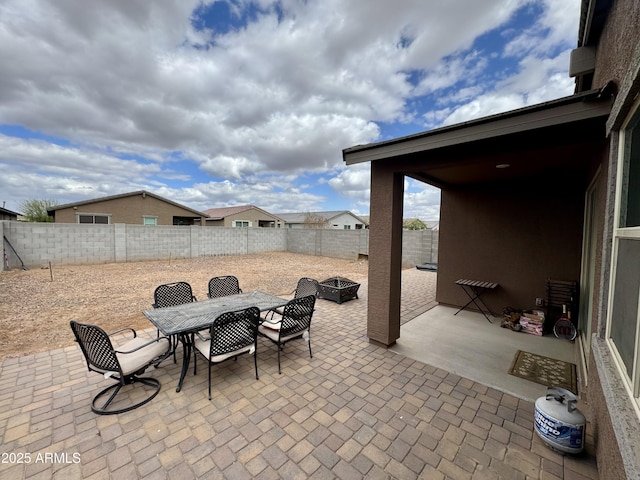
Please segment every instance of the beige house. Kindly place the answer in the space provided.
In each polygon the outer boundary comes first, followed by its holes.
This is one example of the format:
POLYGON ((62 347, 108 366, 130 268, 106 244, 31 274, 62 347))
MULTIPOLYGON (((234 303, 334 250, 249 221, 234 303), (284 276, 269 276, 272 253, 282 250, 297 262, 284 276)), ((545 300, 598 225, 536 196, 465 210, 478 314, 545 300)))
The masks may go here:
POLYGON ((499 283, 499 288, 483 297, 492 310, 499 312, 506 306, 533 307, 536 297, 544 298, 547 279, 574 281, 579 284, 579 309, 572 318, 579 333, 575 346, 579 367, 579 394, 589 414, 588 428, 593 435, 600 479, 640 479, 640 2, 636 0, 582 0, 577 48, 572 52, 569 70, 576 83, 574 96, 389 141, 345 149, 342 155, 347 165, 366 162, 371 164, 371 188, 367 335, 372 343, 389 347, 401 336, 400 316, 403 192, 405 175, 441 188, 438 271, 436 300, 443 305, 462 306, 468 300, 456 280, 469 279, 499 283))
POLYGON ((209 209, 204 212, 208 217, 205 224, 208 226, 231 227, 252 227, 275 228, 282 228, 285 224, 284 220, 261 209, 252 205, 246 205, 244 206, 237 206, 209 209))
POLYGON ((106 224, 113 224, 118 223, 144 225, 202 225, 207 215, 147 191, 139 191, 56 206, 48 210, 48 214, 54 217, 55 223, 106 224))

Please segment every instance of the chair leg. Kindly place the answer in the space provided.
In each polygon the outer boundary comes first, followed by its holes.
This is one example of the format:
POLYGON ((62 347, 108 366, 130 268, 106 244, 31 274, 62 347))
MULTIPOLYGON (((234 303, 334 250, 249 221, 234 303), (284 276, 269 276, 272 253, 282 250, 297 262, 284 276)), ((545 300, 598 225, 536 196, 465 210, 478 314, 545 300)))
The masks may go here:
POLYGON ((148 377, 134 377, 136 376, 126 379, 110 386, 99 392, 94 398, 92 402, 91 408, 94 413, 102 415, 110 415, 122 413, 130 411, 151 401, 159 392, 161 388, 160 382, 157 379, 148 377), (149 396, 140 402, 117 410, 107 410, 111 403, 124 385, 136 383, 134 382, 138 382, 153 388, 155 390, 149 396), (100 407, 95 406, 98 399, 102 397, 113 389, 113 391, 106 402, 100 407))
POLYGON ((210 401, 211 399, 211 361, 209 361, 208 374, 208 397, 210 401))
POLYGON ((256 377, 256 380, 259 380, 258 372, 257 359, 257 347, 253 354, 254 356, 254 361, 256 377))
POLYGON ((94 398, 92 406, 92 410, 97 413, 105 412, 108 407, 113 400, 119 392, 123 385, 122 383, 118 383, 108 387, 97 394, 94 398), (99 408, 95 407, 95 403, 98 398, 104 395, 112 389, 114 389, 113 393, 109 397, 105 403, 99 408))

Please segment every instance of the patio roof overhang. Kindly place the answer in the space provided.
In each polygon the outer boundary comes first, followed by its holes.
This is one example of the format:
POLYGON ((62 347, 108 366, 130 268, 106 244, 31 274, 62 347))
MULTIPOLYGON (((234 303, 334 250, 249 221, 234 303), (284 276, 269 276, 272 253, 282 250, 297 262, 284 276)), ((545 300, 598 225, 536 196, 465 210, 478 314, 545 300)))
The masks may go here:
POLYGON ((584 158, 588 158, 595 144, 601 144, 606 137, 605 123, 611 109, 613 99, 607 92, 591 91, 541 104, 393 140, 343 149, 343 159, 347 165, 377 161, 392 162, 395 170, 419 180, 441 188, 509 180, 565 170, 584 171, 587 167, 584 158), (499 165, 509 165, 509 168, 495 168, 499 165))

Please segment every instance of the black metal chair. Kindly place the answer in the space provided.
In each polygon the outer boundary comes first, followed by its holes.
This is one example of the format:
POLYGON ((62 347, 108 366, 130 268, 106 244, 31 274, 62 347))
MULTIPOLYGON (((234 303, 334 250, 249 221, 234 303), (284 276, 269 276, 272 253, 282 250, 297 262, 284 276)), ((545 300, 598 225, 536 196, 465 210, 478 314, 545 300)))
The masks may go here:
MULTIPOLYGON (((293 293, 294 298, 299 298, 304 297, 309 295, 313 295, 318 296, 318 286, 319 282, 312 278, 307 277, 303 277, 298 280, 296 288, 293 293)), ((265 318, 269 317, 272 322, 273 314, 283 315, 283 308, 277 308, 270 311, 265 317, 265 318)))
MULTIPOLYGON (((246 309, 222 314, 215 319, 210 326, 207 339, 197 334, 194 335, 194 344, 195 350, 204 356, 208 361, 209 366, 208 373, 208 386, 209 400, 211 400, 211 365, 215 363, 221 363, 231 358, 236 359, 240 355, 247 353, 254 355, 255 375, 258 380, 257 353, 257 335, 260 318, 260 310, 256 307, 251 307, 246 309)), ((194 355, 194 376, 196 373, 196 359, 194 355)))
MULTIPOLYGON (((180 282, 176 282, 159 285, 154 292, 154 302, 152 306, 154 308, 162 308, 184 304, 197 301, 196 297, 192 294, 192 288, 190 284, 181 280, 180 282)), ((178 336, 176 335, 170 337, 172 349, 174 353, 174 363, 176 363, 175 351, 178 343, 178 336)), ((160 332, 158 330, 158 336, 160 336, 160 332)))
POLYGON ((175 282, 158 286, 154 292, 154 301, 153 308, 161 308, 189 303, 197 300, 193 294, 190 284, 186 282, 175 282))
POLYGON ((234 276, 218 276, 210 279, 208 283, 208 298, 214 298, 242 293, 242 291, 240 287, 238 278, 234 276))
POLYGON ((280 352, 283 348, 285 344, 293 340, 302 339, 308 343, 310 358, 313 358, 311 348, 310 327, 317 295, 313 294, 303 297, 295 298, 289 301, 285 306, 283 310, 282 317, 277 319, 277 321, 264 319, 258 329, 258 334, 276 344, 278 348, 278 369, 280 375, 281 373, 280 352))
POLYGON ((313 295, 317 296, 318 290, 318 281, 312 278, 302 277, 298 281, 294 294, 294 298, 299 298, 304 297, 309 295, 313 295))
POLYGON ((160 337, 149 340, 138 337, 134 329, 130 328, 124 328, 108 334, 101 328, 97 326, 71 321, 70 326, 85 358, 89 370, 114 378, 118 382, 101 391, 93 398, 91 408, 93 412, 102 415, 118 414, 132 410, 150 401, 159 393, 161 386, 157 379, 139 376, 152 364, 156 366, 170 354, 171 348, 170 338, 160 337), (138 382, 153 388, 153 392, 141 401, 111 410, 109 409, 122 387, 138 382), (133 332, 133 338, 117 348, 113 346, 110 337, 127 330, 133 332), (102 406, 96 406, 98 400, 113 391, 102 406))

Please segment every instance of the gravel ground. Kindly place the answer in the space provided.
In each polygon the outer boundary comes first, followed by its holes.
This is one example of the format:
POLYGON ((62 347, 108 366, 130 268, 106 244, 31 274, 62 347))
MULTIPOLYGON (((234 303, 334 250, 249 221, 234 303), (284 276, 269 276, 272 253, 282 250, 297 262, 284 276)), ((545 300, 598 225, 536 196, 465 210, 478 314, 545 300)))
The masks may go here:
POLYGON ((299 277, 311 277, 321 281, 334 276, 341 276, 359 282, 367 279, 368 261, 362 260, 354 261, 281 252, 271 252, 252 255, 208 257, 188 259, 90 265, 54 265, 50 268, 0 272, 0 361, 7 357, 21 356, 74 344, 68 321, 73 320, 96 324, 108 331, 127 326, 142 330, 152 326, 141 311, 152 308, 154 290, 159 284, 181 281, 189 281, 198 300, 206 299, 208 279, 220 275, 237 275, 243 291, 260 290, 285 297, 292 293, 299 277))

